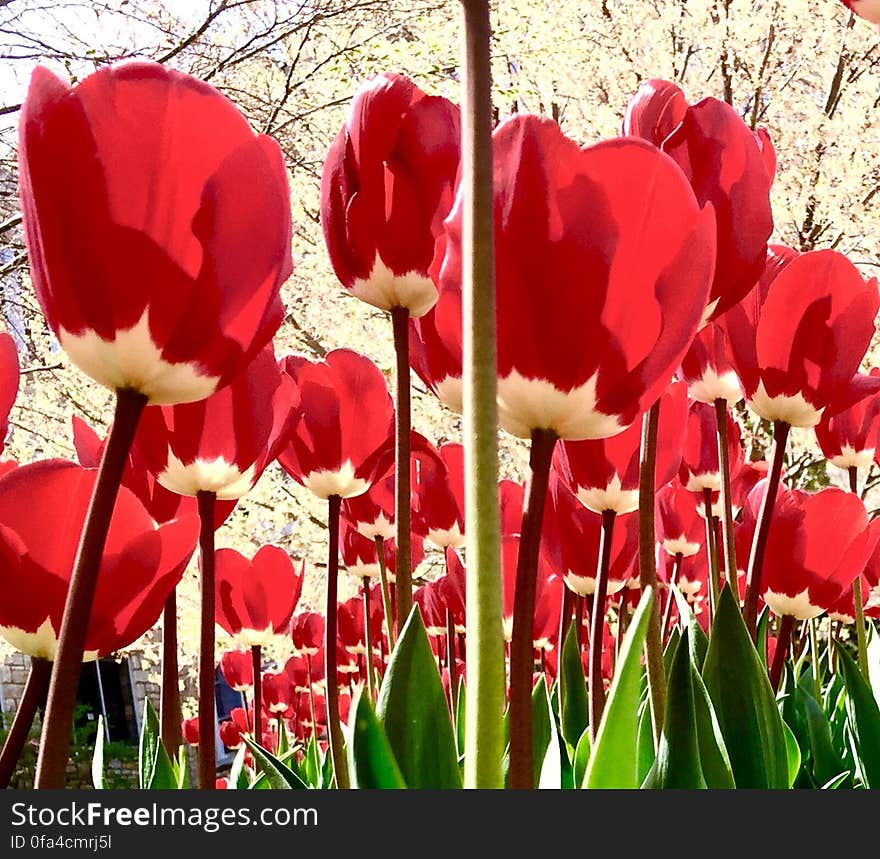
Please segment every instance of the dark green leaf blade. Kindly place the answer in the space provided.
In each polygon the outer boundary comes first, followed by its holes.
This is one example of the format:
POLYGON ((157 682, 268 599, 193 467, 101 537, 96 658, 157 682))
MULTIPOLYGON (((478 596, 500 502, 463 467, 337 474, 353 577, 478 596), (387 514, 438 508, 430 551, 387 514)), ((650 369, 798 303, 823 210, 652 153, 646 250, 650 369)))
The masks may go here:
POLYGON ((406 785, 398 766, 383 728, 374 713, 368 697, 361 688, 351 708, 354 716, 349 747, 349 767, 353 787, 363 789, 405 789, 406 785))

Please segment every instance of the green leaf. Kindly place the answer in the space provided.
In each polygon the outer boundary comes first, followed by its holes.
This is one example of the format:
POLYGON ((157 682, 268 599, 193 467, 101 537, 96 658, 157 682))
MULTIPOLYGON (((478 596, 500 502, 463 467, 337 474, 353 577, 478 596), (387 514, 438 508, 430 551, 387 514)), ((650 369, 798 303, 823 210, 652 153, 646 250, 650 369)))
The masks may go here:
POLYGON ((651 588, 645 588, 622 645, 617 666, 582 786, 593 789, 610 788, 634 789, 639 787, 638 772, 638 713, 642 672, 641 655, 655 596, 651 588))
POLYGON ((105 736, 103 716, 99 716, 98 720, 94 751, 92 759, 91 771, 92 781, 94 789, 105 789, 104 774, 104 748, 105 736))
POLYGON ((230 768, 228 779, 230 789, 244 790, 249 788, 247 772, 245 765, 246 746, 243 743, 237 750, 230 768))
POLYGON ((651 709, 646 697, 641 703, 639 709, 638 735, 637 742, 637 779, 640 785, 644 783, 653 766, 656 756, 651 709))
POLYGON ((702 668, 708 648, 709 640, 696 618, 691 606, 677 587, 673 584, 672 591, 677 603, 679 614, 689 634, 689 641, 692 657, 692 662, 695 669, 700 672, 702 668))
POLYGON ((571 762, 573 751, 562 736, 555 708, 553 706, 543 676, 535 687, 543 690, 546 702, 545 711, 549 716, 550 738, 543 761, 538 785, 539 789, 571 789, 573 785, 573 770, 571 762))
POLYGON ((582 784, 588 766, 591 750, 591 745, 589 733, 589 729, 586 729, 580 738, 576 746, 573 763, 573 784, 578 785, 582 784))
POLYGON ((826 790, 833 790, 838 789, 846 784, 850 776, 850 771, 844 771, 826 782, 826 783, 822 785, 821 789, 826 790))
POLYGON ((765 669, 742 620, 738 604, 726 586, 720 594, 708 650, 703 668, 703 678, 717 717, 738 788, 783 789, 788 788, 788 759, 783 725, 765 669))
POLYGON ((671 658, 664 725, 655 762, 643 786, 655 789, 703 789, 707 787, 703 774, 700 758, 692 676, 691 654, 686 630, 671 658))
POLYGON ((868 620, 866 622, 868 633, 868 651, 869 681, 872 688, 875 699, 880 706, 880 636, 877 631, 876 627, 872 621, 868 620))
POLYGON ((177 789, 177 780, 169 756, 161 740, 158 718, 149 698, 145 698, 139 749, 139 785, 142 790, 153 789, 177 789))
POLYGON ((464 678, 459 678, 458 691, 456 706, 455 723, 456 746, 458 756, 461 761, 465 753, 466 711, 466 690, 464 678))
MULTIPOLYGON (((554 732, 551 726, 553 718, 545 677, 542 673, 532 692, 532 724, 533 746, 534 784, 539 784, 550 744, 554 737, 554 732)), ((560 782, 556 784, 557 788, 560 782)))
POLYGON ((692 677, 701 765, 708 789, 732 789, 736 787, 729 757, 720 726, 703 679, 694 667, 692 677))
POLYGON ((189 764, 185 746, 179 746, 177 756, 172 760, 172 764, 176 781, 177 789, 188 789, 190 785, 189 764))
POLYGON ((785 735, 786 749, 787 752, 789 788, 793 786, 800 770, 801 764, 801 752, 796 738, 790 727, 783 721, 783 730, 785 735))
POLYGON ((880 788, 880 708, 867 681, 862 676, 857 665, 843 647, 835 642, 838 665, 842 672, 846 687, 846 706, 849 725, 852 732, 861 777, 867 788, 880 788))
POLYGON ((667 678, 669 678, 671 671, 673 659, 681 639, 681 631, 677 625, 671 632, 663 656, 664 670, 667 678))
POLYGON ((354 716, 348 748, 352 787, 364 789, 405 789, 406 785, 392 751, 384 730, 374 713, 368 697, 360 689, 352 706, 354 716))
POLYGON ((461 788, 462 784, 455 739, 443 686, 419 610, 416 604, 401 632, 389 662, 378 697, 377 713, 406 784, 413 789, 429 788, 440 789, 461 788))
POLYGON ((320 753, 314 735, 312 735, 308 741, 300 770, 301 776, 308 786, 315 788, 320 784, 321 769, 320 753))
POLYGON ((562 680, 560 685, 562 700, 562 733, 567 742, 575 746, 588 725, 589 715, 587 686, 580 654, 580 649, 574 619, 572 621, 564 639, 561 668, 562 680))
POLYGON ((261 775, 267 784, 258 786, 259 778, 251 785, 251 789, 263 789, 267 787, 273 789, 307 789, 307 785, 302 780, 297 773, 260 745, 256 743, 247 735, 243 735, 243 740, 251 752, 261 771, 261 775))
POLYGON ((798 704, 798 708, 803 715, 808 733, 813 780, 818 784, 827 783, 836 778, 840 769, 841 759, 833 747, 831 726, 823 709, 813 697, 800 686, 795 693, 798 704))
POLYGON ((284 760, 290 751, 290 743, 284 719, 278 719, 278 738, 276 754, 279 759, 284 760))
POLYGON ((769 624, 770 614, 769 607, 765 606, 758 618, 757 624, 756 643, 757 653, 766 671, 767 667, 767 646, 769 630, 769 624))

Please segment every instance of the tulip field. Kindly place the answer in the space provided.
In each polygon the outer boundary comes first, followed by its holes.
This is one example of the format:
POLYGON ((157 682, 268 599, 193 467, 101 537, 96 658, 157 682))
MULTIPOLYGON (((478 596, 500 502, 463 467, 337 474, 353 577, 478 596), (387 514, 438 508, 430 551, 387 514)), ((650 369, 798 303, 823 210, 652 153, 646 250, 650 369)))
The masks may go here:
MULTIPOLYGON (((34 66, 17 118, 17 188, 28 288, 51 342, 86 385, 113 395, 112 423, 104 430, 72 398, 66 406, 75 458, 47 456, 0 462, 0 638, 30 660, 27 683, 1 734, 0 786, 8 788, 32 746, 34 789, 67 787, 79 681, 85 665, 133 647, 149 630, 161 634, 158 695, 139 712, 138 785, 141 789, 880 789, 880 519, 874 494, 880 457, 880 367, 877 362, 878 235, 866 251, 822 230, 808 242, 789 241, 774 193, 797 169, 762 118, 760 86, 750 110, 731 97, 726 62, 698 95, 683 83, 685 68, 638 76, 614 112, 619 134, 586 140, 571 132, 556 108, 500 110, 492 97, 494 4, 461 0, 459 99, 389 63, 351 84, 313 184, 320 199, 311 254, 332 269, 335 302, 377 324, 394 360, 340 342, 318 354, 284 349, 277 334, 302 308, 284 290, 300 263, 289 154, 267 127, 258 130, 216 81, 142 56, 104 63, 72 80, 56 67, 34 66), (249 550, 222 542, 232 516, 250 503, 265 472, 312 505, 321 546, 308 557, 253 527, 249 550), (182 643, 180 599, 187 574, 198 577, 197 656, 182 643), (417 406, 423 396, 460 419, 453 435, 431 432, 417 406), (805 438, 821 452, 820 468, 804 476, 793 453, 805 438), (500 466, 508 442, 523 453, 523 480, 500 466), (218 675, 240 703, 218 717, 218 675), (189 698, 181 664, 191 657, 198 666, 189 698), (303 590, 317 570, 317 593, 303 590)), ((29 376, 18 334, 0 332, 0 432, 7 437, 29 376)), ((845 39, 861 33, 876 92, 880 0, 827 0, 845 39)), ((91 754, 93 787, 108 787, 106 739, 99 727, 91 754)), ((846 77, 843 49, 823 115, 831 122, 846 77)), ((308 518, 292 504, 280 510, 295 532, 308 518)), ((620 4, 601 4, 609 22, 620 4)))

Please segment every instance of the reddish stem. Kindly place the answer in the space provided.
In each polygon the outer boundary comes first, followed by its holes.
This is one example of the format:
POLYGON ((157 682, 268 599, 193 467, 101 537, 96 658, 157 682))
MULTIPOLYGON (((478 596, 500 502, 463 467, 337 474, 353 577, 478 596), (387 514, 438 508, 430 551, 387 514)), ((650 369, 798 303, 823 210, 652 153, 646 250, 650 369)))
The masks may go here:
POLYGON ((198 779, 199 789, 214 790, 216 786, 216 749, 215 745, 216 715, 215 681, 216 675, 215 646, 215 613, 216 589, 215 576, 214 515, 216 496, 214 492, 200 491, 196 494, 200 524, 199 546, 200 550, 201 600, 199 670, 198 712, 199 720, 198 779))
POLYGON ((767 488, 759 512, 757 525, 751 548, 743 609, 743 615, 746 626, 753 640, 756 641, 758 600, 760 593, 762 569, 774 509, 779 486, 787 439, 790 428, 789 424, 777 421, 774 425, 774 439, 767 488))
POLYGON ((510 743, 509 786, 514 789, 532 789, 534 781, 531 692, 534 667, 533 627, 537 571, 543 514, 546 498, 551 460, 557 437, 553 432, 546 430, 533 430, 530 459, 531 474, 526 502, 523 513, 515 585, 513 625, 510 653, 510 702, 509 711, 510 743))
POLYGON ((780 624, 774 656, 772 662, 769 679, 775 693, 778 689, 786 656, 788 651, 795 618, 791 615, 783 615, 780 620, 780 624))
POLYGON ((0 790, 8 787, 18 761, 24 748, 37 711, 46 701, 52 670, 52 663, 47 659, 32 657, 29 675, 24 691, 0 754, 0 790))
POLYGON ((251 651, 253 674, 254 734, 254 738, 257 743, 262 743, 262 654, 260 645, 252 645, 251 651))
POLYGON ((183 742, 182 731, 182 718, 178 653, 176 589, 169 594, 163 611, 162 632, 162 668, 160 702, 160 720, 162 740, 168 753, 173 756, 183 742))
POLYGON ((80 538, 63 615, 57 648, 53 664, 35 777, 35 788, 62 788, 64 784, 77 693, 90 617, 105 545, 119 488, 132 442, 147 398, 135 390, 121 389, 116 392, 114 420, 103 452, 91 500, 80 538))

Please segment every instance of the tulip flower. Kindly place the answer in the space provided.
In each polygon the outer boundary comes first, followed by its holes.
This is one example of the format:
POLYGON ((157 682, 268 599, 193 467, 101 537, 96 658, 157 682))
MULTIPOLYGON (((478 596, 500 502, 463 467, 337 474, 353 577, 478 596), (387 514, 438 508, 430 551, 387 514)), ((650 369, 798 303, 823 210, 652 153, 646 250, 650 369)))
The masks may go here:
POLYGON ((770 487, 764 495, 766 510, 762 512, 750 554, 744 615, 749 631, 754 635, 766 543, 789 427, 815 427, 826 413, 830 416, 880 388, 880 377, 855 376, 874 333, 874 321, 880 302, 876 278, 866 282, 856 267, 843 255, 830 249, 797 255, 785 247, 771 247, 765 274, 752 294, 724 318, 734 364, 742 382, 748 406, 758 415, 774 423, 774 444, 769 476, 770 487))
MULTIPOLYGON (((845 595, 867 564, 880 536, 880 530, 870 527, 867 512, 861 500, 855 495, 836 488, 828 488, 814 494, 780 487, 771 527, 772 539, 767 542, 764 575, 762 579, 762 597, 773 613, 782 619, 776 658, 771 669, 771 681, 777 686, 794 619, 807 621, 831 609, 845 595)), ((751 495, 759 496, 769 490, 769 482, 761 481, 751 495)), ((749 512, 752 516, 757 500, 750 497, 749 512)))
MULTIPOLYGON (((301 356, 289 356, 281 360, 282 370, 293 379, 300 398, 300 421, 290 436, 287 448, 277 458, 288 475, 328 503, 329 544, 325 636, 325 674, 329 679, 336 675, 337 608, 340 516, 342 500, 362 494, 388 470, 387 453, 394 422, 393 406, 382 372, 369 359, 351 350, 339 349, 328 353, 323 361, 312 362, 301 356)), ((328 683, 327 705, 331 755, 338 786, 342 788, 349 786, 338 713, 338 691, 333 683, 328 683)))
POLYGON ((236 750, 243 745, 242 733, 238 726, 231 720, 224 720, 219 723, 218 727, 220 739, 222 743, 227 749, 236 750))
POLYGON ((183 720, 181 727, 184 739, 187 744, 193 746, 198 746, 200 740, 199 717, 192 718, 183 720))
MULTIPOLYGON (((493 134, 495 201, 495 266, 497 289, 497 385, 500 425, 512 434, 532 440, 532 481, 525 514, 532 527, 522 529, 522 585, 517 588, 521 619, 511 649, 511 785, 530 787, 533 779, 531 727, 531 625, 535 574, 549 467, 555 441, 610 437, 629 426, 662 393, 698 328, 708 296, 714 262, 714 224, 710 211, 702 212, 682 171, 666 156, 640 140, 618 139, 583 148, 564 136, 554 121, 521 114, 499 125, 493 134), (639 306, 638 325, 628 309, 639 306)), ((457 304, 462 278, 462 220, 464 201, 460 195, 447 223, 447 250, 440 277, 442 291, 434 312, 439 336, 448 346, 461 341, 461 319, 445 311, 445 300, 457 304)))
MULTIPOLYGON (((880 391, 833 415, 824 414, 815 428, 816 438, 826 459, 837 467, 848 471, 870 466, 880 445, 880 391)), ((880 368, 874 367, 870 372, 870 378, 880 378, 880 368)))
POLYGON ((428 96, 401 75, 384 73, 367 82, 355 96, 347 121, 336 137, 325 160, 321 188, 321 219, 325 240, 337 277, 356 297, 391 314, 396 360, 395 506, 398 522, 397 539, 401 585, 398 589, 398 614, 403 624, 411 604, 411 585, 408 554, 410 485, 410 398, 409 333, 410 318, 424 315, 437 302, 436 270, 442 257, 442 225, 452 205, 460 155, 460 121, 458 108, 445 98, 428 96))
MULTIPOLYGON (((0 634, 10 645, 32 657, 32 671, 25 694, 0 762, 0 781, 8 778, 21 751, 38 705, 48 692, 52 662, 57 659, 67 596, 79 536, 98 474, 66 460, 53 459, 22 466, 0 478, 0 580, 5 597, 0 603, 0 634), (46 540, 46 522, 52 522, 52 540, 46 540)), ((176 586, 195 547, 198 532, 197 517, 185 516, 157 527, 139 500, 126 489, 120 490, 101 559, 93 606, 85 632, 82 659, 93 660, 131 644, 157 621, 168 593, 176 586)))
POLYGON ((678 375, 687 385, 690 398, 699 402, 714 405, 719 399, 731 405, 738 402, 743 398, 742 386, 736 371, 731 362, 727 340, 727 336, 723 327, 716 323, 710 323, 699 332, 682 360, 678 375))
POLYGON ((713 97, 689 105, 682 90, 673 83, 658 79, 649 79, 643 83, 628 105, 623 123, 623 133, 648 140, 670 155, 690 182, 700 206, 710 205, 716 217, 717 258, 712 286, 705 311, 705 321, 717 318, 748 294, 758 279, 764 266, 767 242, 773 229, 773 221, 769 198, 776 158, 768 137, 759 138, 730 105, 713 97))
POLYGON ((116 392, 116 413, 73 574, 58 657, 55 662, 35 782, 38 787, 63 787, 85 632, 93 599, 101 554, 126 456, 145 404, 172 404, 203 400, 230 382, 270 340, 284 317, 278 290, 292 271, 290 197, 283 157, 276 141, 255 134, 229 100, 201 81, 155 63, 131 62, 103 67, 72 87, 41 66, 34 71, 19 121, 19 181, 23 223, 33 286, 47 323, 75 365, 101 384, 116 392))
POLYGON ((266 710, 271 714, 276 715, 286 712, 290 707, 293 691, 292 685, 288 673, 283 672, 266 672, 263 676, 262 681, 264 697, 263 704, 266 710))
POLYGON ((427 540, 442 549, 463 547, 465 543, 464 530, 464 450, 462 444, 448 443, 440 446, 436 458, 422 457, 415 461, 416 476, 413 482, 416 502, 416 517, 425 533, 427 540))
POLYGON ((249 692, 254 686, 254 674, 251 654, 244 650, 236 649, 226 651, 221 655, 219 666, 225 681, 235 692, 249 692))

